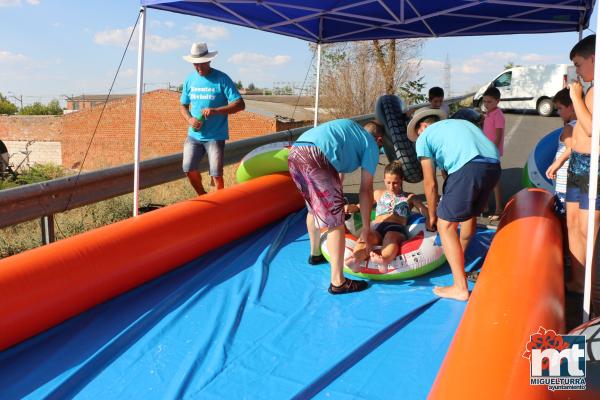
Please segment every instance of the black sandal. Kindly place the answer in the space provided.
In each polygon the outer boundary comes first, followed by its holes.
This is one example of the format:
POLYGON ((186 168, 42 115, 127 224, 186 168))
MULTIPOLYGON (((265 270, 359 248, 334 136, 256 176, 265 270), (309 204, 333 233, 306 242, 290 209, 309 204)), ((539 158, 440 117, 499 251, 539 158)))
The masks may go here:
POLYGON ((330 285, 328 289, 329 293, 333 295, 350 293, 362 291, 368 288, 368 284, 366 281, 358 280, 345 279, 344 283, 339 286, 336 286, 330 283, 330 285))
POLYGON ((328 262, 322 254, 320 255, 315 255, 317 256, 311 255, 310 255, 308 259, 308 263, 312 265, 317 265, 322 264, 328 262))

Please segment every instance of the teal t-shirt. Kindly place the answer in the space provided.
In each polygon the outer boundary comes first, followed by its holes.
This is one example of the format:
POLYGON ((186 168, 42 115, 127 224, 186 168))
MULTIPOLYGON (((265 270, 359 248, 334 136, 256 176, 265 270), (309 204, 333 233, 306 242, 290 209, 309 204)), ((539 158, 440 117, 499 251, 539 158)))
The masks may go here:
MULTIPOLYGON (((181 105, 190 105, 190 112, 193 117, 199 118, 204 108, 214 108, 224 106, 241 98, 241 97, 235 85, 228 75, 220 71, 213 68, 208 76, 202 76, 195 71, 187 77, 184 83, 180 101, 181 105)), ((229 138, 228 133, 228 120, 227 115, 213 115, 204 121, 203 125, 199 131, 194 131, 190 126, 188 129, 188 135, 194 139, 201 141, 214 140, 225 140, 229 138)))
POLYGON ((379 158, 379 150, 376 142, 372 135, 356 122, 346 119, 340 119, 327 122, 309 130, 301 135, 297 140, 299 142, 310 142, 317 146, 324 154, 327 159, 339 173, 349 173, 360 167, 366 170, 374 177, 379 158))
POLYGON ((458 120, 450 119, 434 123, 425 129, 416 142, 416 151, 419 158, 424 157, 433 159, 437 167, 441 169, 446 170, 449 174, 455 172, 471 160, 477 156, 499 160, 499 155, 496 146, 485 135, 482 130, 470 122, 463 120, 458 120))

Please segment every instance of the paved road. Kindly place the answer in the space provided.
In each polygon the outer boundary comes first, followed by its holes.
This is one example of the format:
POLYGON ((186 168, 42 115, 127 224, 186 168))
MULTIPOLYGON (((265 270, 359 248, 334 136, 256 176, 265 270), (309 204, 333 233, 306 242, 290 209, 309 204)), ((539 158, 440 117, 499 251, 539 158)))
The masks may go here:
MULTIPOLYGON (((522 170, 530 152, 541 137, 562 125, 560 117, 551 117, 545 118, 533 114, 511 113, 506 113, 506 130, 502 163, 503 170, 501 180, 501 185, 504 203, 522 188, 521 183, 522 170)), ((357 171, 346 176, 344 184, 344 189, 351 201, 359 201, 357 196, 359 189, 360 175, 357 171)), ((383 169, 388 160, 382 155, 375 179, 375 188, 383 188, 383 169)), ((423 185, 419 184, 404 184, 404 190, 423 195, 423 185)), ((437 177, 439 181, 441 189, 441 177, 437 177)), ((493 204, 490 205, 493 210, 493 204)))

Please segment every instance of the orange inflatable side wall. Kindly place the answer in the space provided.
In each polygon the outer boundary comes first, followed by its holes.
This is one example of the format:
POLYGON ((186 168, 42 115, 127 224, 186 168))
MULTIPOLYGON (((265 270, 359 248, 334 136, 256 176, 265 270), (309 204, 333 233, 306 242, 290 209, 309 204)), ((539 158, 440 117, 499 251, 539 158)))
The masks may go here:
POLYGON ((194 259, 207 252, 246 235, 303 207, 304 202, 288 174, 274 174, 126 220, 39 248, 0 260, 0 351, 51 327, 87 309, 138 286, 194 259))
POLYGON ((561 226, 553 211, 554 201, 549 193, 540 189, 525 189, 511 199, 494 238, 469 302, 430 393, 430 399, 550 399, 552 392, 544 386, 531 386, 529 382, 530 374, 530 364, 528 359, 522 357, 531 335, 537 332, 540 326, 554 330, 558 333, 564 332, 564 300, 562 242, 561 226))

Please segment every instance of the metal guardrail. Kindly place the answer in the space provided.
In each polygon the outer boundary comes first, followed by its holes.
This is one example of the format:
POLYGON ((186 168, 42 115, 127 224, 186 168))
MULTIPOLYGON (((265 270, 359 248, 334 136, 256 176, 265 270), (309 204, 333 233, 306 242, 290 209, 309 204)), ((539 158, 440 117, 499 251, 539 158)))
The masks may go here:
MULTIPOLYGON (((133 163, 90 172, 82 173, 78 176, 71 176, 0 191, 0 228, 36 219, 41 217, 42 239, 45 244, 54 240, 53 225, 53 215, 79 207, 133 192, 133 163)), ((181 168, 182 153, 147 160, 140 163, 140 188, 146 188, 186 177, 181 168)), ((229 165, 240 161, 244 155, 256 147, 279 141, 293 140, 313 126, 306 126, 263 136, 227 143, 225 147, 224 164, 229 165)), ((362 123, 374 118, 374 113, 351 118, 357 122, 362 123)), ((454 103, 474 95, 469 94, 448 99, 445 103, 454 103)), ((427 106, 427 103, 409 107, 409 109, 427 106)), ((208 169, 206 160, 200 166, 204 169, 208 169)))

